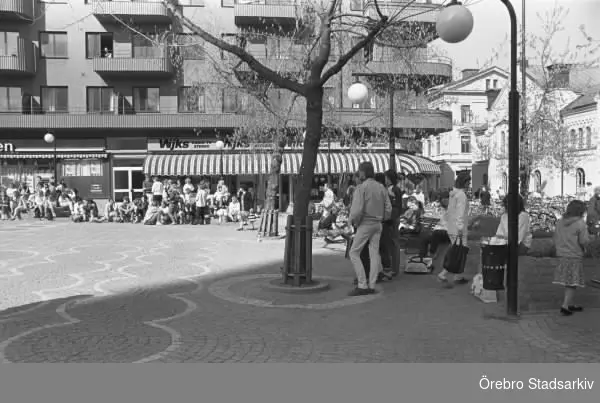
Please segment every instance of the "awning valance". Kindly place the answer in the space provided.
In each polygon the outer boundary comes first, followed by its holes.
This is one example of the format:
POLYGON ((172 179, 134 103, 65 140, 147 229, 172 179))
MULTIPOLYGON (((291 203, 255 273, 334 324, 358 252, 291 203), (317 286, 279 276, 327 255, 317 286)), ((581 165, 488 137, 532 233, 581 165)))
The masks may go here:
MULTIPOLYGON (((351 172, 348 159, 347 159, 346 155, 338 153, 318 153, 314 173, 317 174, 328 174, 326 173, 338 174, 351 172)), ((300 171, 302 157, 302 153, 284 153, 282 156, 281 174, 298 174, 300 171)))
MULTIPOLYGON (((0 153, 0 159, 52 159, 55 157, 54 153, 51 152, 47 153, 0 153)), ((62 159, 91 159, 106 158, 109 156, 105 153, 57 153, 55 158, 62 159)))
POLYGON ((162 154, 150 155, 145 159, 144 166, 144 173, 151 175, 167 176, 208 175, 250 175, 268 173, 270 165, 270 155, 266 154, 256 154, 252 153, 244 154, 217 154, 162 154), (222 159, 222 173, 221 170, 221 157, 222 159))
POLYGON ((435 162, 428 159, 424 157, 414 155, 406 154, 398 154, 397 157, 397 165, 398 167, 402 166, 406 174, 433 174, 437 175, 441 174, 440 168, 435 162))

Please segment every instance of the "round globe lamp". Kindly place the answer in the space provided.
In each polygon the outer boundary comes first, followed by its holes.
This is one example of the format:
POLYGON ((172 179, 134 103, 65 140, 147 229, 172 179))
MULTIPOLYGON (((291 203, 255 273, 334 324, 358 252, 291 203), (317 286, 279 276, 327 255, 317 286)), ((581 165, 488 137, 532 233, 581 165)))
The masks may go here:
POLYGON ((224 142, 220 140, 215 143, 215 147, 220 150, 224 149, 225 144, 224 143, 224 142))
POLYGON ((358 82, 351 85, 348 89, 348 97, 353 104, 358 104, 362 103, 367 99, 368 95, 368 88, 363 84, 358 82))
POLYGON ((436 29, 439 36, 443 41, 450 43, 457 43, 464 40, 469 36, 473 29, 474 21, 471 11, 464 6, 459 2, 454 2, 445 7, 438 15, 436 23, 436 29))
POLYGON ((43 138, 46 143, 50 144, 54 143, 55 139, 55 136, 51 133, 46 133, 43 138))

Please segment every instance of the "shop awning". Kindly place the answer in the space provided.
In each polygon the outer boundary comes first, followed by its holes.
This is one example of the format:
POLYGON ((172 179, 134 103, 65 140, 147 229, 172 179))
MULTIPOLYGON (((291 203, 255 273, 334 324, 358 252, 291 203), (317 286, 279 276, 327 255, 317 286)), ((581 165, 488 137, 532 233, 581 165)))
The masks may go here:
MULTIPOLYGON (((0 153, 0 159, 53 159, 55 154, 51 152, 49 153, 0 153)), ((105 153, 57 153, 55 158, 64 159, 91 159, 106 158, 109 156, 105 153)))
MULTIPOLYGON (((317 153, 317 159, 314 174, 326 174, 329 172, 333 174, 338 174, 351 172, 348 160, 344 154, 338 153, 331 153, 328 157, 327 153, 317 153), (328 166, 330 163, 330 170, 328 170, 328 166)), ((282 156, 281 174, 298 174, 300 171, 302 157, 302 153, 284 153, 282 156)))
POLYGON ((249 175, 268 173, 270 164, 270 156, 267 154, 252 153, 242 154, 223 154, 218 153, 214 154, 157 154, 147 156, 144 163, 144 173, 151 175, 165 176, 210 175, 249 175), (221 157, 223 162, 221 171, 221 157))
POLYGON ((397 165, 398 167, 402 166, 405 172, 409 174, 432 174, 437 175, 441 174, 441 170, 438 164, 424 157, 414 155, 404 154, 398 154, 397 157, 397 165))

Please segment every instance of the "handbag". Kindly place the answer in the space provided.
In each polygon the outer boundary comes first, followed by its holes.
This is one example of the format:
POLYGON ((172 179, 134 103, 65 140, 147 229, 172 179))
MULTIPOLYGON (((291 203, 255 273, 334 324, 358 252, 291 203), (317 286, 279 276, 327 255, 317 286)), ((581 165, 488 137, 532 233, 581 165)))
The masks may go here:
POLYGON ((467 257, 469 250, 469 248, 463 245, 462 237, 456 239, 454 243, 450 248, 445 256, 443 265, 444 269, 453 274, 463 274, 466 264, 467 257))

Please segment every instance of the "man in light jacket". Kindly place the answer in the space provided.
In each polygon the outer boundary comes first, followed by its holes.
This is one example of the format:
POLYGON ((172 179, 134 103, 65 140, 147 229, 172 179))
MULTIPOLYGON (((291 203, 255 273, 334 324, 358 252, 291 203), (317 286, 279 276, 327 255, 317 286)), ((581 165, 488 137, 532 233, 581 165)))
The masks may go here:
POLYGON ((382 222, 391 218, 392 208, 388 193, 384 186, 374 179, 375 175, 373 164, 369 162, 362 162, 359 167, 359 176, 362 183, 355 189, 351 206, 349 221, 357 230, 355 234, 349 256, 357 276, 357 287, 348 295, 357 296, 371 294, 375 292, 374 288, 379 274, 382 270, 379 249, 382 227, 382 222), (370 267, 369 279, 366 278, 365 269, 360 258, 360 254, 367 243, 369 243, 370 267))

